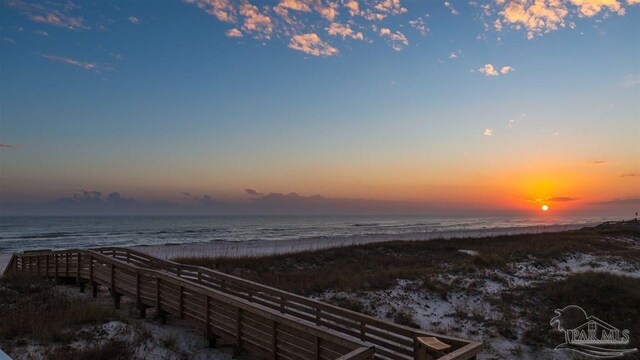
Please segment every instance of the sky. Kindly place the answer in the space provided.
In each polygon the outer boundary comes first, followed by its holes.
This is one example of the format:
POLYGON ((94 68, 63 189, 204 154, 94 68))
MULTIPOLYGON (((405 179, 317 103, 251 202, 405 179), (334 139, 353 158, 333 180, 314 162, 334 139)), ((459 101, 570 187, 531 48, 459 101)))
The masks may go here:
POLYGON ((456 214, 537 213, 544 204, 555 214, 621 214, 627 216, 640 209, 640 0, 509 0, 475 1, 374 0, 302 0, 60 1, 5 0, 0 3, 0 214, 303 213, 415 213, 456 214))

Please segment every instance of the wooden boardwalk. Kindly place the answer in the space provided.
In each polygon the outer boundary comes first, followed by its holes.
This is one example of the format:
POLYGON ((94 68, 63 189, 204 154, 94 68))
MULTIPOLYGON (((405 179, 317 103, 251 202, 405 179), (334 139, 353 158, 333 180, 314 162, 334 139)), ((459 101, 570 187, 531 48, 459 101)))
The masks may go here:
POLYGON ((121 297, 125 296, 135 301, 143 316, 147 308, 155 308, 159 318, 164 321, 168 315, 187 320, 203 329, 204 337, 213 342, 220 338, 232 343, 251 357, 261 359, 306 360, 362 360, 366 359, 419 360, 435 359, 446 360, 474 359, 482 349, 482 343, 421 331, 389 322, 206 268, 182 264, 160 259, 128 248, 101 248, 90 250, 40 251, 14 254, 5 272, 27 272, 41 276, 76 282, 83 290, 86 284, 91 286, 95 295, 99 286, 109 287, 115 306, 119 307, 121 297))

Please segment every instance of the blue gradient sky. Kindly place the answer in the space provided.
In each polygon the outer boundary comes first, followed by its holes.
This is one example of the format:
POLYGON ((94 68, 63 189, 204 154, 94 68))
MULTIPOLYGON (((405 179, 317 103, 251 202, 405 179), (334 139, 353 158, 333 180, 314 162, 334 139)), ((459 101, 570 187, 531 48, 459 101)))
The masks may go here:
POLYGON ((539 16, 531 1, 456 2, 360 0, 358 12, 351 15, 346 1, 287 1, 310 9, 299 12, 276 1, 251 1, 259 13, 271 20, 271 31, 253 31, 241 9, 248 1, 226 1, 232 21, 224 21, 212 10, 225 0, 141 2, 52 3, 10 0, 0 6, 0 107, 0 205, 11 206, 46 202, 87 190, 119 194, 140 201, 166 200, 183 204, 205 196, 228 202, 247 201, 246 187, 262 192, 412 202, 450 209, 524 210, 562 198, 552 209, 590 210, 594 203, 623 200, 624 210, 638 205, 640 186, 640 6, 623 0, 598 9, 599 2, 541 1, 560 16, 555 20, 539 16), (320 40, 303 51, 293 49, 294 37, 314 34, 320 40), (329 35, 331 23, 349 27, 363 39, 329 35), (416 29, 409 21, 422 18, 429 31, 416 29), (295 25, 287 24, 278 9, 297 19, 295 25), (479 70, 492 63, 498 76, 479 70), (407 39, 391 41, 383 29, 407 39), (244 35, 240 38, 226 36, 231 28, 244 35), (372 13, 385 16, 383 20, 367 20, 372 13), (321 15, 334 4, 335 15, 321 15))

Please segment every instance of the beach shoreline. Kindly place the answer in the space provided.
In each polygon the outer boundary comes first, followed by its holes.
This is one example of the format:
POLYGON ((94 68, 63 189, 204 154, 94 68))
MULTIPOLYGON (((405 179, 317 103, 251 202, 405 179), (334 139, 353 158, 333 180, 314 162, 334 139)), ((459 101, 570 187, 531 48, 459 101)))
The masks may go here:
POLYGON ((597 225, 597 223, 581 224, 533 226, 492 228, 465 230, 452 230, 389 235, 359 235, 347 237, 327 238, 304 238, 292 240, 246 241, 223 241, 169 245, 135 247, 135 249, 160 258, 169 259, 184 257, 241 257, 264 256, 327 249, 331 248, 394 241, 419 241, 446 240, 456 238, 477 238, 497 236, 569 231, 597 225))
MULTIPOLYGON (((506 235, 515 235, 537 233, 560 232, 580 229, 585 227, 597 225, 599 223, 581 223, 577 224, 547 225, 487 228, 479 229, 452 230, 412 233, 385 235, 357 235, 346 237, 323 237, 277 240, 229 241, 196 242, 183 244, 172 244, 141 246, 133 246, 132 248, 163 259, 174 259, 182 257, 241 257, 264 256, 318 250, 340 247, 392 241, 417 241, 446 240, 456 238, 477 238, 506 235)), ((3 272, 10 260, 12 253, 0 253, 0 268, 3 272)))

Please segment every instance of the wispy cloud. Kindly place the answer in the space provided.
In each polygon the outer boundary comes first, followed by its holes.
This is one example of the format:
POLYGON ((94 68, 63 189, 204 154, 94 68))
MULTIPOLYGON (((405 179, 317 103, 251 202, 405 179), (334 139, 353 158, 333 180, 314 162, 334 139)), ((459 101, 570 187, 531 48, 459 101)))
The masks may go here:
POLYGON ((589 203, 589 205, 601 205, 605 206, 636 205, 640 205, 640 198, 627 198, 625 199, 615 199, 589 203))
POLYGON ((18 148, 19 146, 20 145, 10 144, 0 143, 0 148, 18 148))
MULTIPOLYGON (((640 76, 634 75, 629 75, 624 78, 623 82, 623 86, 627 88, 632 88, 640 86, 640 76)), ((640 0, 636 1, 640 2, 640 0)))
POLYGON ((507 74, 515 70, 513 67, 509 66, 503 66, 500 70, 501 74, 507 74))
POLYGON ((64 56, 60 56, 47 54, 41 54, 41 56, 50 61, 60 62, 80 67, 86 70, 90 70, 100 73, 101 67, 97 63, 83 62, 69 58, 64 56))
POLYGON ((487 129, 484 129, 484 135, 487 136, 492 136, 493 134, 493 130, 489 128, 485 128, 487 129))
POLYGON ((456 59, 460 57, 464 56, 463 50, 459 49, 458 50, 451 52, 448 57, 450 59, 456 59))
POLYGON ((74 14, 81 8, 73 2, 68 0, 63 2, 55 2, 51 1, 41 2, 34 2, 22 0, 8 0, 7 5, 21 12, 31 20, 35 22, 42 23, 73 30, 79 30, 88 29, 91 27, 85 22, 84 17, 74 14))
POLYGON ((620 175, 620 177, 640 177, 640 173, 628 173, 620 175))
POLYGON ((576 201, 580 200, 580 198, 571 196, 559 196, 557 197, 544 198, 532 199, 528 199, 528 201, 541 202, 569 202, 576 201))
POLYGON ((385 37, 390 41, 392 48, 396 51, 402 50, 403 46, 408 46, 409 42, 405 35, 399 31, 393 32, 387 28, 381 28, 379 33, 381 37, 385 37))
POLYGON ((128 16, 128 21, 133 24, 138 25, 136 24, 140 24, 140 22, 139 18, 138 18, 134 16, 130 16, 129 18, 128 16))
POLYGON ((591 161, 587 163, 587 165, 594 166, 599 166, 606 165, 608 162, 605 160, 597 160, 595 161, 591 161))
POLYGON ((427 35, 427 34, 430 30, 426 25, 425 21, 420 17, 417 18, 417 19, 409 21, 410 26, 416 30, 423 36, 427 35))
POLYGON ((459 13, 453 6, 450 2, 447 1, 443 3, 444 6, 448 8, 453 15, 458 15, 459 13))

